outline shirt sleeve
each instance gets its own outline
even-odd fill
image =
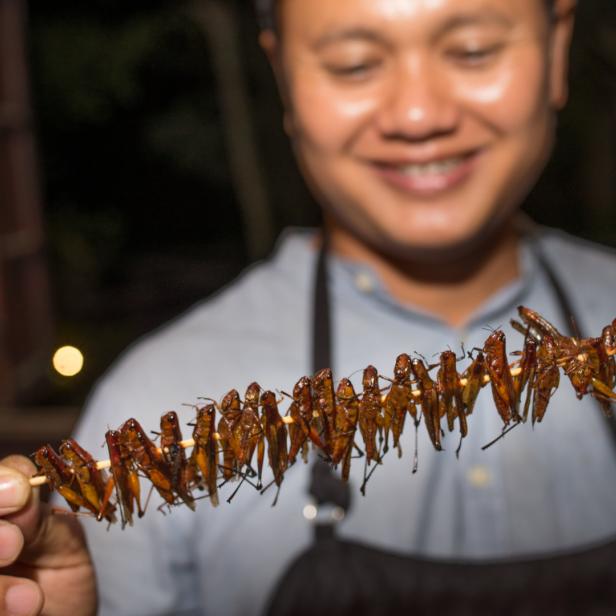
[[[150,497],[144,518],[135,517],[134,524],[122,530],[119,522],[109,527],[107,523],[85,518],[83,524],[95,566],[99,596],[99,616],[136,616],[189,615],[200,613],[197,594],[199,571],[192,553],[190,537],[194,526],[194,513],[186,507],[174,507],[171,512],[156,493],[149,494],[151,487],[150,482],[142,481],[142,504]],[[147,392],[130,389],[112,374],[99,385],[90,400],[76,432],[76,439],[98,459],[108,458],[106,448],[101,448],[105,432],[109,427],[116,428],[131,416],[146,418],[151,414],[152,405]],[[146,430],[156,426],[148,423]]]

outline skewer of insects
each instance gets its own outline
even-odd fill
[[[33,456],[40,472],[30,480],[33,486],[46,483],[66,500],[73,511],[85,510],[87,514],[112,523],[120,519],[123,527],[144,514],[141,495],[141,478],[147,478],[168,507],[183,504],[195,510],[195,489],[206,494],[213,506],[218,505],[220,485],[234,480],[239,482],[229,502],[245,482],[263,493],[274,483],[279,491],[286,471],[301,456],[306,462],[311,446],[348,481],[354,451],[364,459],[364,480],[360,490],[365,493],[366,483],[392,445],[401,456],[400,438],[410,415],[416,434],[422,420],[434,449],[441,450],[444,430],[460,432],[460,447],[468,432],[467,417],[472,413],[480,391],[489,384],[497,412],[503,422],[503,432],[489,446],[530,417],[533,424],[543,420],[551,397],[560,383],[561,369],[569,379],[578,399],[590,394],[598,401],[606,415],[611,417],[611,404],[616,398],[616,318],[598,337],[584,339],[565,336],[537,312],[519,306],[520,321],[511,321],[514,328],[524,335],[524,343],[516,361],[509,363],[504,332],[495,329],[482,346],[468,353],[471,362],[461,374],[456,367],[460,359],[451,351],[443,351],[437,364],[429,365],[423,359],[403,353],[396,359],[393,379],[380,375],[372,365],[363,370],[362,391],[357,393],[350,379],[344,378],[335,386],[330,368],[321,370],[313,378],[301,377],[290,394],[262,391],[257,382],[249,385],[243,400],[235,389],[226,394],[220,403],[207,399],[207,404],[197,407],[191,440],[183,440],[177,415],[174,410],[162,415],[158,446],[135,419],[128,419],[118,430],[109,430],[105,436],[110,460],[98,462],[72,439],[63,441],[57,454],[49,444],[39,448]],[[273,478],[265,487],[262,480],[266,454]],[[281,414],[279,406],[286,397],[291,401],[285,415]],[[412,469],[417,471],[417,446]]]

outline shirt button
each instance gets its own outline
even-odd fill
[[[358,290],[365,293],[371,293],[374,289],[374,284],[372,278],[368,273],[364,272],[358,272],[355,277],[355,284]]]
[[[302,512],[305,519],[309,520],[313,520],[317,518],[318,511],[317,507],[313,504],[309,504],[304,507]]]
[[[492,475],[488,467],[481,465],[475,465],[468,469],[466,476],[469,483],[474,487],[479,489],[486,488],[492,483]]]

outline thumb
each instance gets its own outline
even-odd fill
[[[0,462],[0,515],[4,515],[6,520],[19,527],[24,537],[25,546],[20,560],[45,567],[62,566],[73,566],[89,560],[82,528],[73,515],[52,515],[49,505],[40,502],[38,488],[32,488],[29,483],[29,479],[37,470],[33,463],[23,456],[10,456]]]
[[[19,527],[27,544],[36,535],[41,519],[40,509],[39,490],[31,487],[29,483],[29,478],[36,473],[36,468],[29,459],[22,456],[10,456],[0,461],[0,516]]]
[[[37,506],[33,501],[38,502],[38,490],[34,493],[29,483],[29,479],[36,471],[35,466],[26,458],[22,456],[10,456],[0,462],[0,517],[4,517],[21,511],[29,505]]]

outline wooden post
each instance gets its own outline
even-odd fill
[[[43,228],[35,145],[32,132],[31,111],[25,38],[26,5],[24,0],[0,0],[0,403],[11,404],[31,393],[47,369],[52,334],[48,281],[43,246]]]
[[[266,256],[272,248],[274,237],[273,215],[254,131],[254,126],[243,71],[235,4],[229,0],[195,0],[191,10],[203,30],[209,46],[216,78],[223,126],[231,174],[241,211],[248,256],[252,260]]]

